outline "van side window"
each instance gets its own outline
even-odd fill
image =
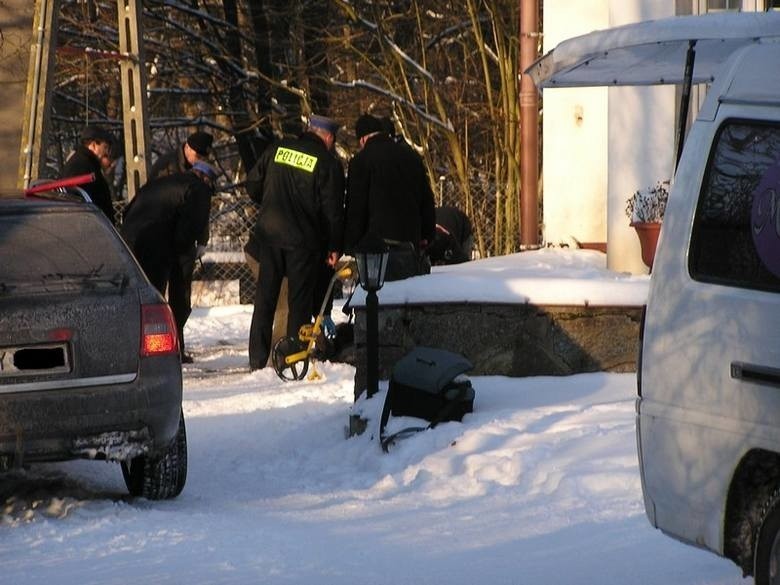
[[[741,121],[726,121],[720,129],[711,152],[694,220],[689,259],[689,269],[692,277],[696,280],[738,287],[780,292],[780,125]]]

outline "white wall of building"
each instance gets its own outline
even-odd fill
[[[647,269],[642,262],[639,241],[625,214],[626,201],[635,191],[672,177],[675,157],[676,111],[679,92],[674,86],[548,89],[543,94],[543,229],[545,244],[607,242],[607,264],[612,270],[646,274]],[[563,40],[596,30],[680,14],[705,13],[710,5],[706,0],[584,0],[573,2],[558,0],[544,0],[544,53],[550,51]],[[764,10],[766,0],[742,0],[731,5],[745,11]],[[694,88],[692,110],[704,95],[705,88]]]
[[[644,273],[648,269],[642,264],[638,239],[625,214],[626,200],[634,191],[669,177],[673,168],[675,120],[675,91],[673,87],[655,88],[578,88],[545,90],[543,98],[543,215],[545,244],[608,242],[608,266],[614,270]],[[577,2],[544,0],[544,52],[549,51],[563,40],[596,30],[624,24],[675,15],[675,0],[588,0]]]
[[[607,242],[607,214],[606,210],[607,178],[607,88],[574,88],[545,90],[543,100],[543,228],[545,243],[571,245],[575,242]],[[609,26],[609,0],[593,0],[574,2],[559,0],[544,0],[544,52],[551,50],[563,40]]]
[[[607,264],[610,269],[635,273],[648,272],[642,261],[638,238],[625,213],[626,201],[636,190],[654,185],[657,181],[671,178],[674,169],[676,124],[675,119],[676,100],[674,86],[652,87],[616,87],[608,89],[608,155],[607,236],[608,245]],[[610,0],[610,26],[618,26],[641,21],[674,16],[676,3],[672,0]]]

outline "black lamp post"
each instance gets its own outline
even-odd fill
[[[378,392],[378,302],[377,291],[381,289],[384,283],[385,275],[389,254],[386,245],[380,239],[353,251],[357,265],[360,285],[366,292],[366,350],[367,354],[366,365],[367,397],[371,397]]]

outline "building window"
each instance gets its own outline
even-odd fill
[[[742,0],[707,0],[707,4],[706,8],[707,12],[734,11],[740,10],[742,7]]]
[[[699,14],[710,12],[743,11],[745,12],[758,11],[780,10],[780,0],[699,0],[694,2],[694,10],[698,9]]]

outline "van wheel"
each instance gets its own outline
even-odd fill
[[[767,503],[763,508],[762,521],[755,540],[756,544],[754,558],[754,577],[755,585],[780,585],[780,489],[772,494]]]
[[[167,449],[157,456],[140,456],[127,461],[122,461],[121,466],[124,479],[129,492],[133,496],[138,496],[153,500],[169,499],[178,496],[182,491],[186,481],[187,471],[187,445],[186,430],[183,413],[181,413],[177,434]]]

